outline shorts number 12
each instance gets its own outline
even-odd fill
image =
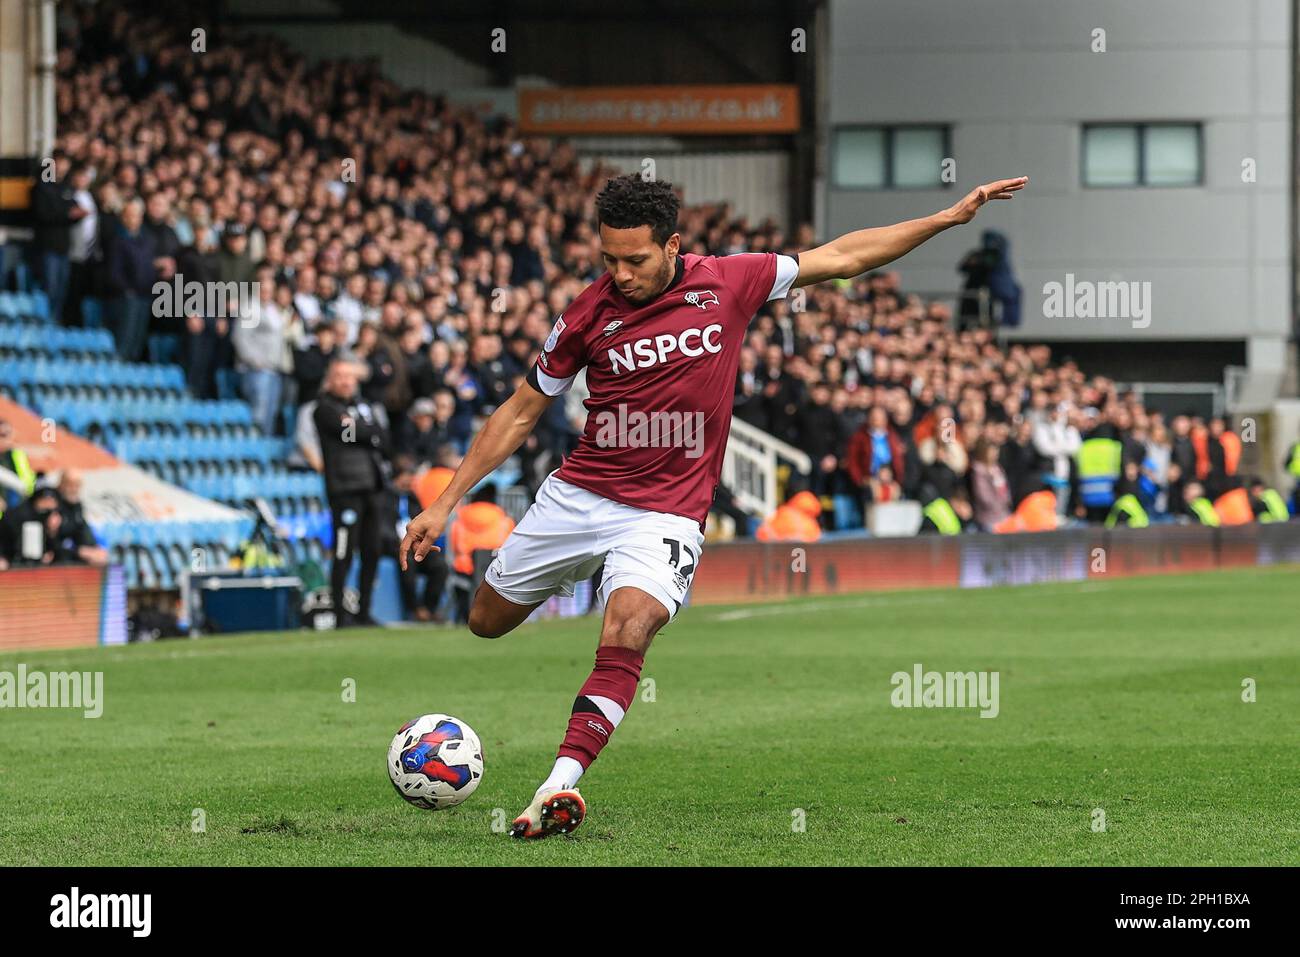
[[[697,558],[689,547],[678,541],[665,538],[663,542],[669,546],[670,552],[669,563],[681,573],[684,578],[689,582],[697,562]],[[689,564],[679,568],[680,561],[683,551],[689,560]]]

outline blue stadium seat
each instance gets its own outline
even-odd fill
[[[30,302],[30,310],[29,314],[45,322],[51,321],[48,297],[42,290],[35,290],[26,294]]]

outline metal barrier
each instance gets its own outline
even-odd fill
[[[532,503],[533,497],[528,488],[521,485],[513,485],[498,492],[498,504],[510,517],[517,524],[523,517]]]

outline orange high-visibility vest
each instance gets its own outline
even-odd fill
[[[454,475],[454,471],[445,467],[435,467],[429,469],[416,480],[413,487],[417,498],[422,508],[428,508],[446,488]]]
[[[1214,502],[1214,508],[1220,519],[1221,524],[1225,526],[1247,524],[1255,520],[1248,493],[1244,488],[1238,488],[1225,493]]]
[[[821,536],[821,530],[818,520],[789,502],[780,507],[762,523],[756,533],[756,538],[760,541],[797,541],[810,542],[815,541]]]
[[[1057,527],[1056,498],[1054,493],[1049,490],[1043,490],[1027,496],[1020,504],[1014,513],[994,526],[994,533],[1034,532],[1052,530]]]
[[[1190,439],[1194,450],[1195,460],[1195,470],[1197,479],[1203,481],[1209,473],[1210,463],[1208,452],[1208,430],[1203,427],[1191,430]]]
[[[786,505],[797,510],[810,517],[817,518],[823,510],[820,501],[812,492],[806,490],[798,493],[789,500]]]
[[[448,542],[453,558],[453,569],[462,574],[471,575],[474,569],[473,552],[480,549],[493,550],[501,547],[516,525],[499,506],[490,502],[475,502],[459,508],[450,529]]]
[[[1242,451],[1242,444],[1240,438],[1234,433],[1225,431],[1220,438],[1224,453],[1225,468],[1226,474],[1231,476],[1236,474]]]

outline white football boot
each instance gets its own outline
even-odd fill
[[[530,805],[514,820],[510,833],[514,838],[540,839],[556,834],[566,834],[577,828],[585,818],[586,809],[585,802],[576,788],[553,788],[539,789]]]

